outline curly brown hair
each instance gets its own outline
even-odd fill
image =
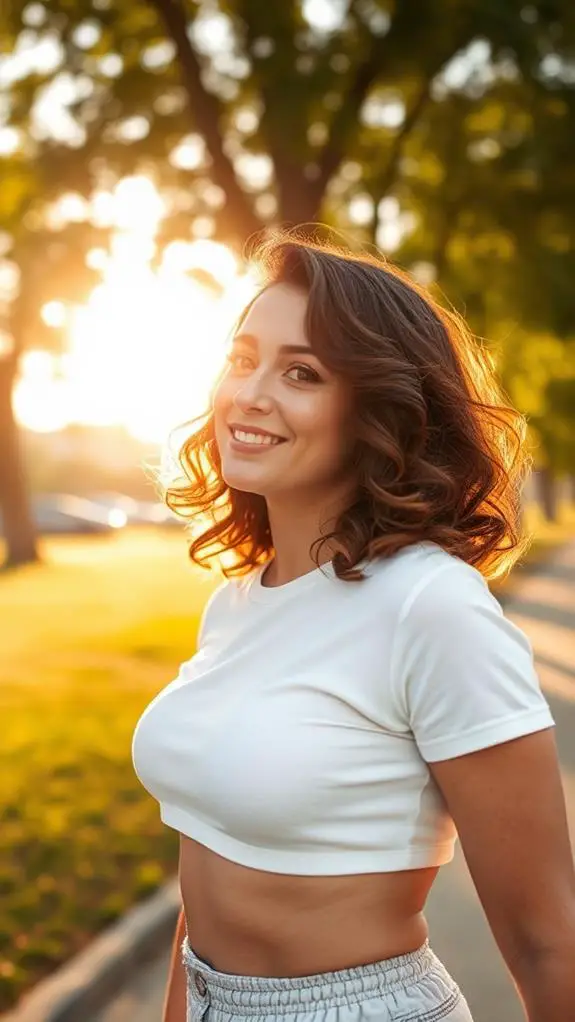
[[[526,547],[521,525],[521,491],[527,466],[524,418],[504,402],[496,380],[493,360],[455,312],[443,308],[407,274],[380,258],[280,232],[261,240],[252,258],[263,277],[262,288],[240,316],[239,324],[262,290],[277,283],[289,284],[307,293],[306,330],[310,345],[327,368],[350,382],[354,398],[355,463],[358,485],[356,500],[340,514],[331,531],[313,543],[312,554],[319,565],[319,549],[329,540],[335,573],[343,581],[362,579],[361,560],[388,556],[418,541],[432,541],[479,569],[489,580],[507,573]],[[195,523],[189,553],[194,562],[205,567],[216,557],[225,576],[244,574],[274,554],[265,498],[229,487],[223,480],[211,409],[193,422],[200,423],[177,452],[186,483],[165,488],[164,498],[170,509]]]

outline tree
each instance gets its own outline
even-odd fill
[[[34,162],[23,152],[2,160],[2,187],[0,191],[0,226],[9,240],[10,263],[17,274],[17,285],[0,301],[0,327],[5,340],[0,353],[0,434],[2,441],[0,452],[0,507],[7,548],[6,568],[36,560],[38,556],[33,518],[30,509],[17,427],[14,417],[11,397],[21,354],[31,340],[38,347],[52,347],[57,339],[55,331],[48,328],[41,315],[42,306],[50,300],[79,301],[89,293],[99,277],[85,263],[84,255],[91,246],[108,237],[108,232],[81,224],[68,224],[58,229],[51,229],[42,216],[46,200],[58,194],[55,163],[48,149],[37,153]]]
[[[545,93],[550,86],[542,63],[549,55],[565,67],[572,57],[575,17],[568,0],[549,0],[526,7],[518,0],[338,0],[318,6],[324,22],[313,17],[313,5],[300,0],[211,0],[106,1],[50,0],[42,6],[15,0],[3,8],[2,37],[6,48],[27,39],[50,40],[61,56],[53,67],[14,82],[9,95],[9,123],[26,135],[19,166],[20,208],[28,204],[36,219],[36,226],[23,216],[0,221],[16,241],[11,257],[18,261],[47,205],[58,194],[70,190],[86,197],[105,179],[148,168],[170,200],[171,214],[164,223],[162,240],[189,235],[194,223],[207,220],[216,237],[239,246],[265,223],[324,220],[349,229],[353,202],[364,192],[372,206],[371,231],[377,237],[382,199],[392,194],[422,225],[420,250],[414,240],[405,248],[405,259],[427,258],[431,222],[441,225],[431,247],[431,259],[447,270],[454,206],[491,205],[489,190],[468,150],[456,148],[457,133],[468,125],[474,94],[453,86],[453,69],[478,38],[485,42],[483,107],[494,93],[504,108],[528,113],[536,83]],[[68,104],[68,137],[58,141],[34,127],[36,102],[49,88],[67,81],[74,100]],[[415,180],[439,160],[444,178],[454,184],[445,200],[426,198]],[[16,318],[12,320],[16,352],[38,336]],[[10,520],[24,522],[22,495],[4,490],[2,500],[11,505]],[[30,265],[22,263],[21,279],[33,305],[35,290],[24,282]],[[506,60],[515,72],[506,80],[498,65]],[[460,186],[468,171],[477,190]],[[571,105],[561,130],[573,126]],[[502,145],[520,159],[516,146]],[[481,276],[475,263],[471,276]]]
[[[539,478],[543,509],[548,520],[555,521],[557,517],[557,492],[553,482],[557,477],[566,475],[575,476],[575,375],[550,378],[544,390],[545,410],[543,414],[534,418],[532,422],[540,438],[541,448]],[[575,363],[574,353],[572,353],[571,365]]]
[[[35,346],[49,348],[58,343],[58,333],[47,326],[41,315],[42,308],[49,300],[80,301],[89,294],[99,276],[87,266],[84,257],[89,248],[107,238],[109,232],[82,224],[69,224],[59,230],[52,230],[42,223],[37,207],[44,202],[42,166],[39,160],[34,169],[22,168],[16,161],[4,179],[0,195],[0,221],[11,238],[11,263],[18,271],[16,294],[0,306],[3,334],[8,339],[0,356],[0,434],[2,441],[0,452],[0,507],[7,551],[4,567],[9,568],[38,560],[34,522],[30,508],[18,432],[12,408],[12,393],[20,358],[26,344],[32,339]]]

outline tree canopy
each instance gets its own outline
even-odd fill
[[[573,203],[575,8],[566,0],[528,4],[510,0],[288,0],[277,5],[259,0],[147,0],[80,0],[25,4],[17,1],[4,7],[2,41],[15,55],[4,120],[19,134],[21,145],[6,162],[0,221],[8,233],[37,230],[47,203],[67,190],[89,197],[102,182],[146,167],[169,198],[170,214],[163,228],[164,238],[189,235],[195,224],[239,245],[263,224],[275,221],[298,223],[320,218],[373,241],[381,237],[382,199],[396,200],[383,208],[383,219],[397,210],[407,226],[396,256],[403,262],[428,261],[437,266],[446,292],[461,299],[482,324],[491,317],[484,304],[504,288],[507,305],[562,334],[572,331]],[[25,59],[34,45],[45,58]]]
[[[130,173],[144,171],[154,178],[169,207],[157,243],[207,234],[240,247],[265,224],[324,221],[363,242],[389,249],[400,263],[436,284],[481,334],[499,341],[520,329],[522,338],[544,334],[567,338],[575,333],[575,307],[571,282],[575,265],[575,8],[570,0],[298,0],[48,0],[42,3],[14,0],[0,9],[3,99],[0,111],[0,224],[5,262],[18,282],[6,290],[0,311],[6,336],[12,336],[14,360],[27,344],[49,343],[38,311],[49,297],[80,300],[94,283],[95,273],[85,265],[85,252],[107,237],[89,205],[95,193]],[[58,197],[71,193],[84,202],[85,215],[53,222],[50,213]]]

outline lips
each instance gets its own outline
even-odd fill
[[[278,434],[273,433],[260,427],[233,422],[229,424],[229,429],[251,434],[274,437],[278,439],[286,439]]]

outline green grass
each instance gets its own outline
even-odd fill
[[[160,822],[157,806],[138,783],[131,764],[131,740],[135,722],[150,698],[175,676],[179,664],[194,652],[199,614],[217,578],[189,565],[184,534],[139,530],[105,539],[59,539],[43,543],[44,563],[0,576],[0,610],[2,654],[0,661],[0,709],[4,736],[0,748],[0,815],[2,822],[0,861],[0,1011],[11,1006],[24,991],[89,942],[93,935],[162,883],[177,867],[177,837]],[[575,509],[563,509],[560,525],[543,524],[536,510],[529,511],[528,524],[538,535],[529,557],[537,559],[575,532]],[[514,584],[520,568],[502,588]]]
[[[144,791],[132,771],[130,748],[134,724],[150,697],[175,676],[179,663],[194,652],[199,614],[216,579],[188,564],[184,535],[137,531],[108,539],[61,539],[44,543],[45,563],[0,577],[0,618],[2,625],[0,708],[4,731],[0,754],[2,836],[0,858],[0,1011],[11,1006],[23,991],[83,947],[99,931],[174,872],[177,860],[177,836],[161,824],[156,803]]]

